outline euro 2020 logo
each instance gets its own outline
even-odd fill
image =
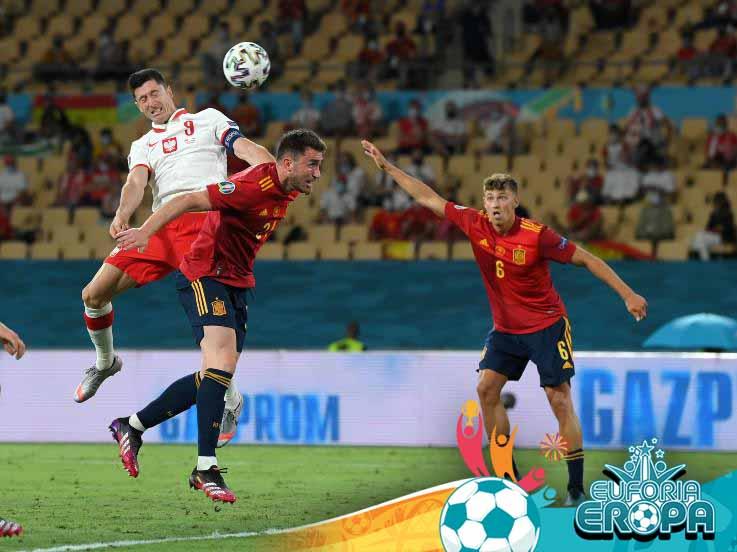
[[[606,464],[604,472],[610,479],[594,481],[590,487],[590,499],[579,505],[575,513],[574,524],[579,536],[590,539],[612,538],[615,532],[621,538],[634,538],[638,540],[650,540],[658,536],[666,540],[671,533],[685,529],[687,538],[695,538],[700,530],[706,538],[713,538],[715,533],[715,512],[713,504],[701,498],[701,485],[695,480],[676,480],[685,473],[685,463],[669,468],[663,458],[666,452],[661,449],[655,450],[656,462],[652,460],[652,452],[658,440],[654,438],[629,448],[631,456],[622,468]]]

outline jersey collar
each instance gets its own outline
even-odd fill
[[[489,221],[491,228],[495,235],[502,237],[502,238],[507,237],[517,232],[520,226],[521,221],[520,217],[515,215],[515,219],[512,225],[508,231],[504,234],[500,234],[496,229],[491,222],[490,216],[487,212],[487,218]]]
[[[163,124],[152,123],[152,129],[156,132],[165,132],[168,124],[177,120],[182,115],[187,113],[187,110],[184,108],[178,108],[171,116],[167,122]]]

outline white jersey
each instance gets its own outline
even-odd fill
[[[181,107],[174,112],[168,122],[162,125],[153,123],[149,132],[131,144],[131,150],[128,159],[129,171],[138,166],[145,166],[153,175],[152,186],[154,211],[173,198],[184,193],[202,190],[209,184],[220,182],[227,179],[227,156],[223,141],[227,131],[239,128],[237,124],[215,109],[209,108],[195,114],[191,114]]]

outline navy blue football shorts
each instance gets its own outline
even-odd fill
[[[541,387],[556,386],[568,381],[575,373],[570,323],[566,317],[562,317],[552,325],[539,331],[527,334],[509,334],[492,329],[487,336],[478,371],[488,369],[506,376],[509,380],[516,381],[520,379],[528,362],[532,361],[537,366]]]
[[[175,274],[176,286],[179,298],[191,325],[195,341],[198,346],[203,338],[205,326],[221,326],[235,329],[237,351],[241,353],[247,330],[247,296],[252,288],[238,288],[230,286],[208,277],[204,277],[191,282],[178,270]]]

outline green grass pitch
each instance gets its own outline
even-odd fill
[[[428,448],[230,446],[219,451],[221,464],[230,469],[225,479],[239,498],[234,506],[223,506],[219,513],[202,493],[188,490],[187,479],[195,461],[195,446],[178,445],[144,445],[140,454],[141,476],[135,480],[128,477],[119,461],[115,444],[103,445],[59,444],[0,444],[0,465],[4,466],[0,494],[0,515],[22,523],[27,533],[21,538],[0,540],[2,550],[22,550],[119,541],[145,541],[164,538],[261,531],[298,526],[344,514],[438,484],[470,477],[456,449]],[[670,464],[686,462],[689,477],[705,483],[737,468],[737,453],[667,453],[665,460]],[[273,538],[259,536],[246,538],[174,542],[138,546],[135,550],[274,550]],[[546,467],[548,483],[564,494],[567,475],[565,463],[549,463],[535,450],[520,450],[514,454],[523,473],[536,465]],[[586,484],[600,477],[603,463],[623,464],[626,452],[586,451]]]

